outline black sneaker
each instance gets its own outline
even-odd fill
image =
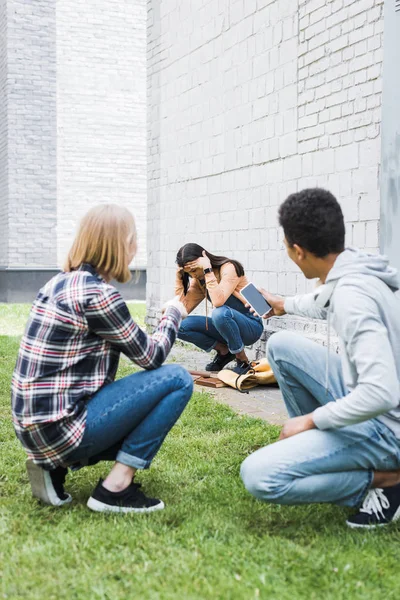
[[[227,354],[223,355],[217,352],[212,362],[208,363],[205,368],[206,371],[215,371],[219,372],[236,357],[229,352]]]
[[[62,467],[58,467],[51,471],[46,471],[29,459],[25,462],[33,496],[39,499],[46,504],[57,506],[61,506],[71,502],[72,498],[69,494],[64,491],[64,483],[68,470]]]
[[[236,366],[231,368],[232,371],[239,375],[243,375],[247,373],[251,368],[251,364],[249,362],[236,360]]]
[[[165,504],[161,500],[153,498],[148,498],[140,489],[140,484],[132,482],[127,488],[120,492],[111,492],[102,485],[104,480],[100,479],[94,491],[88,501],[87,506],[92,510],[98,512],[127,513],[133,512],[138,513],[145,513],[164,509]]]
[[[345,523],[352,528],[363,528],[370,529],[383,526],[400,519],[400,483],[395,486],[384,488],[376,488],[369,491],[358,513],[349,518]]]

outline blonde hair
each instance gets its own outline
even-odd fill
[[[122,284],[132,279],[128,264],[129,244],[136,241],[136,229],[133,215],[124,207],[114,204],[106,204],[96,206],[89,210],[81,221],[79,229],[68,255],[64,268],[67,272],[77,269],[83,263],[89,263],[102,274],[106,274],[111,279],[115,279]]]

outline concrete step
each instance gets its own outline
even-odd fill
[[[270,336],[279,331],[289,331],[300,334],[323,346],[327,346],[328,340],[328,329],[326,321],[310,319],[299,317],[286,316],[284,317],[273,317],[265,322],[264,332],[261,338],[258,342],[248,349],[251,357],[254,360],[266,356],[266,344]],[[337,353],[339,350],[339,341],[336,333],[331,326],[330,339],[330,349]]]

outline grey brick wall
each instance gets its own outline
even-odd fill
[[[286,294],[302,293],[311,286],[286,256],[276,217],[278,206],[289,193],[308,186],[325,186],[337,195],[345,214],[348,243],[373,251],[378,251],[379,189],[383,0],[199,0],[189,3],[184,1],[148,0],[148,54],[149,142],[148,184],[149,188],[148,243],[152,253],[148,276],[149,322],[153,320],[160,302],[173,294],[174,255],[181,244],[194,240],[215,252],[238,258],[243,261],[250,279],[276,293]]]
[[[22,0],[9,0],[7,4],[7,82],[8,160],[8,264],[15,266],[53,266],[56,262],[55,228],[56,224],[56,15],[54,0],[42,0],[36,3],[29,3]]]
[[[0,0],[0,266],[6,264],[8,255],[8,197],[7,156],[7,7],[6,0]]]
[[[55,3],[51,0],[44,0],[39,3],[29,3],[18,0],[2,0],[0,19],[1,41],[1,123],[0,168],[1,204],[0,221],[1,225],[0,266],[49,265],[55,262],[56,252],[54,241],[56,214],[56,165],[55,46]]]
[[[133,266],[145,267],[146,261],[146,40],[146,0],[122,0],[117,3],[104,0],[64,0],[60,2],[53,0],[0,0],[0,189],[1,197],[0,220],[0,267],[55,267],[62,264],[81,216],[93,205],[102,202],[116,202],[127,206],[136,216],[139,234],[139,254]]]
[[[135,266],[146,266],[146,0],[121,0],[117,2],[102,0],[64,0],[57,4],[57,117],[58,137],[57,160],[58,184],[57,204],[58,218],[58,262],[63,261],[76,227],[77,219],[95,203],[114,202],[127,206],[136,216],[139,234],[139,250]]]

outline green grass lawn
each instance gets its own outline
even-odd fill
[[[24,466],[24,453],[14,435],[10,417],[9,388],[23,322],[27,315],[26,306],[0,306],[0,432],[0,598],[50,600],[102,600],[281,599],[318,599],[331,600],[398,598],[400,594],[399,531],[396,527],[369,533],[348,530],[344,524],[346,510],[329,506],[283,507],[266,505],[251,498],[243,488],[239,475],[240,462],[253,450],[276,439],[279,429],[256,419],[238,416],[227,407],[216,403],[206,393],[195,393],[187,409],[167,439],[152,468],[139,476],[147,492],[161,496],[167,505],[164,511],[150,515],[109,516],[92,513],[84,505],[99,476],[106,473],[108,465],[98,465],[69,476],[66,487],[74,497],[72,505],[59,509],[42,506],[32,499]],[[144,305],[132,305],[132,311],[143,323]],[[124,360],[119,376],[133,372]]]

